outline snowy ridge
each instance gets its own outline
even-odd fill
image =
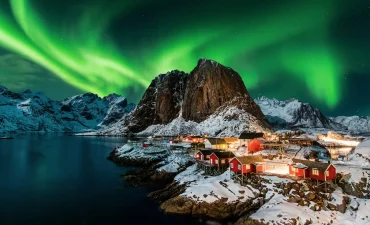
[[[332,117],[331,119],[336,122],[341,124],[347,127],[349,131],[356,133],[370,133],[370,117],[368,116],[352,116],[348,117],[344,116],[340,116],[336,117]]]
[[[263,126],[260,123],[256,118],[245,111],[240,109],[236,107],[226,107],[226,108],[212,115],[207,119],[202,122],[198,123],[191,121],[186,121],[180,116],[172,121],[166,125],[153,125],[151,126],[136,135],[143,136],[159,135],[168,136],[175,136],[181,134],[197,134],[201,135],[206,134],[213,136],[237,137],[244,131],[260,131],[264,130]]]
[[[27,131],[42,131],[47,132],[51,131],[58,132],[78,132],[105,127],[118,121],[129,113],[135,107],[131,104],[127,104],[126,98],[114,94],[101,98],[96,95],[90,93],[74,96],[63,101],[55,101],[49,98],[40,92],[34,92],[27,90],[21,93],[14,93],[1,86],[0,89],[0,132]]]
[[[299,128],[324,128],[338,130],[344,130],[347,128],[342,125],[337,123],[329,118],[323,115],[321,111],[307,103],[303,103],[296,99],[290,99],[285,101],[281,101],[274,99],[270,99],[266,97],[261,97],[254,100],[260,107],[262,111],[270,123],[278,127]]]

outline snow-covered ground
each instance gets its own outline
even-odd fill
[[[117,151],[116,156],[121,157],[127,157],[135,159],[159,159],[163,158],[163,156],[168,154],[167,150],[160,147],[151,146],[144,148],[138,145],[135,145],[128,143],[117,149]]]
[[[296,219],[298,224],[304,225],[307,221],[311,221],[311,224],[327,224],[350,225],[370,225],[370,220],[369,216],[370,208],[370,200],[364,199],[359,199],[351,196],[347,196],[351,199],[351,204],[347,208],[347,210],[344,214],[338,211],[323,210],[319,211],[313,211],[307,206],[297,206],[297,203],[293,203],[287,202],[287,199],[283,195],[275,193],[275,196],[270,201],[265,204],[255,213],[251,215],[251,218],[257,220],[267,222],[274,224],[279,223],[284,224],[292,218]],[[348,195],[343,194],[342,190],[338,187],[332,195],[333,199],[330,203],[334,205],[341,205],[343,197]],[[277,183],[275,177],[270,177],[273,183]]]
[[[175,136],[181,134],[196,134],[200,135],[207,134],[211,136],[224,137],[239,137],[240,134],[245,131],[256,132],[256,131],[260,132],[264,130],[264,129],[260,123],[255,117],[243,110],[239,109],[235,107],[226,107],[226,108],[212,115],[208,118],[202,122],[198,123],[191,121],[185,121],[181,116],[175,119],[168,124],[152,125],[147,128],[143,131],[136,134],[139,136]]]
[[[230,172],[228,171],[224,173],[219,176],[204,176],[202,170],[197,169],[196,165],[192,165],[194,166],[189,167],[183,172],[179,174],[174,179],[181,184],[186,182],[190,182],[186,190],[181,196],[185,196],[192,199],[196,201],[202,201],[210,203],[218,200],[222,198],[227,198],[227,202],[245,201],[251,198],[255,198],[259,195],[259,191],[250,186],[244,187],[230,179]],[[256,195],[253,193],[258,193]]]
[[[360,141],[350,140],[339,140],[323,136],[323,137],[320,138],[323,142],[324,140],[323,144],[328,143],[333,143],[337,145],[344,146],[348,146],[355,147],[359,145],[360,143]],[[320,140],[319,142],[321,142]]]

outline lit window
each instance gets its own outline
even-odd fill
[[[215,161],[215,164],[219,164],[219,160],[217,158]]]
[[[230,168],[234,168],[234,164],[232,162],[230,165]]]
[[[221,162],[223,165],[225,163],[225,159],[222,159]]]
[[[250,169],[250,165],[248,165],[250,164],[246,165],[246,169]]]
[[[206,155],[206,159],[209,159],[210,156],[208,155]]]
[[[239,163],[238,168],[238,170],[241,170],[241,165]]]
[[[330,173],[328,172],[330,171],[326,171],[326,176],[328,177]]]
[[[316,169],[312,169],[312,174],[315,175],[319,175],[319,171]]]

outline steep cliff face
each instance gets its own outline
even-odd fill
[[[265,118],[259,108],[250,97],[244,84],[239,74],[230,68],[228,68],[214,61],[205,59],[200,59],[195,69],[190,73],[186,89],[183,110],[183,115],[184,119],[193,121],[200,122],[206,119],[216,111],[221,106],[237,97],[242,97],[247,107],[248,112],[260,119]]]
[[[221,107],[235,107],[252,116],[261,121],[261,125],[267,125],[264,115],[258,106],[249,95],[243,82],[239,74],[232,70],[214,61],[205,59],[200,59],[194,70],[189,74],[175,70],[169,73],[160,75],[154,79],[144,94],[136,109],[126,121],[125,125],[131,132],[136,133],[144,130],[151,125],[163,124],[167,124],[175,119],[180,117],[187,121],[199,123],[206,120],[212,115]]]
[[[138,132],[153,124],[165,124],[170,122],[174,119],[178,117],[182,107],[187,79],[187,74],[178,70],[174,70],[166,74],[161,74],[155,78],[145,92],[137,107],[126,122],[126,124],[131,132]]]

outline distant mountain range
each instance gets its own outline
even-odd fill
[[[254,100],[260,107],[266,118],[273,127],[277,129],[319,128],[324,128],[332,130],[351,132],[355,134],[370,133],[370,117],[348,116],[328,117],[323,114],[319,109],[315,108],[309,103],[304,103],[296,99],[289,99],[285,101],[281,101],[274,99],[270,99],[263,96]]]
[[[319,128],[356,133],[370,133],[370,117],[327,117],[318,109],[307,103],[303,103],[296,99],[291,99],[284,101],[262,97],[252,100],[239,74],[233,70],[214,61],[206,59],[200,59],[192,72],[187,73],[176,70],[157,76],[147,89],[138,105],[128,104],[126,98],[115,94],[102,98],[90,93],[79,95],[60,101],[53,101],[40,92],[25,91],[21,93],[13,93],[0,85],[0,132],[17,131],[74,132],[97,131],[93,134],[108,135],[175,135],[187,133],[204,134],[223,136],[237,136],[244,131],[261,131],[267,129],[286,129]]]
[[[296,99],[290,99],[285,101],[281,101],[274,99],[270,99],[266,97],[261,97],[254,100],[260,107],[267,119],[274,127],[287,128],[324,128],[338,130],[345,130],[346,127],[325,116],[320,110],[314,107],[308,103],[303,103]]]
[[[121,96],[114,94],[101,98],[94,94],[89,93],[75,96],[61,101],[56,101],[52,100],[40,92],[34,92],[27,90],[21,93],[15,93],[10,91],[4,87],[0,85],[0,132],[26,131],[51,132],[81,132],[93,129],[100,129],[110,125],[116,122],[134,109],[135,105],[127,103],[127,99]]]

